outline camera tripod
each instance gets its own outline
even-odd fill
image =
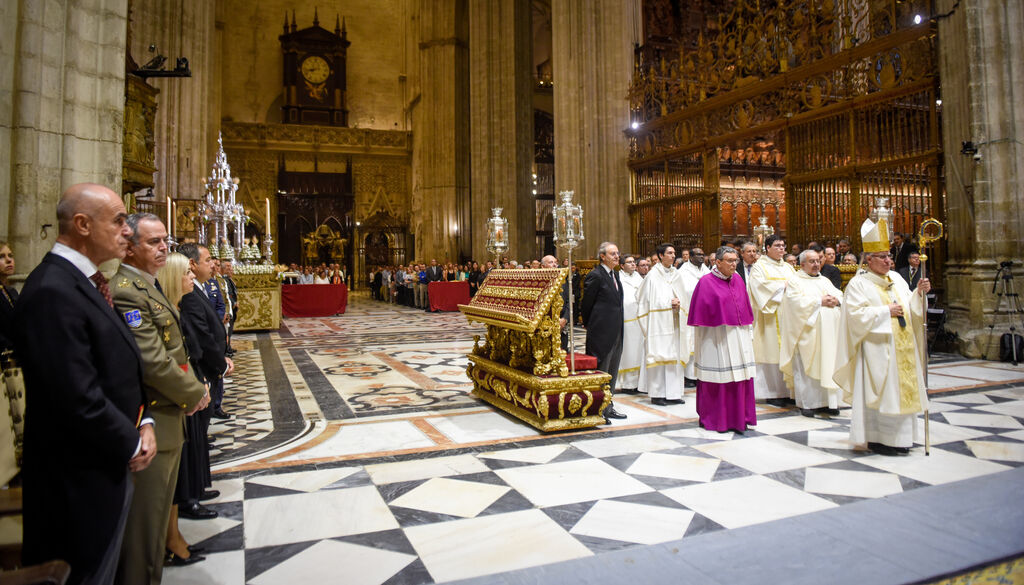
[[[988,347],[986,352],[985,359],[989,359],[997,319],[1005,301],[1008,305],[1005,314],[1008,325],[1011,343],[1011,360],[1014,366],[1018,365],[1017,355],[1018,349],[1016,324],[1014,315],[1024,315],[1024,310],[1022,310],[1019,295],[1015,292],[1014,279],[1012,271],[1013,261],[1003,261],[1000,265],[994,278],[992,292],[997,295],[998,299],[989,327],[990,331]],[[1024,330],[1024,317],[1021,317],[1022,330]]]

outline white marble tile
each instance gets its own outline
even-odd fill
[[[1024,400],[1020,400],[1016,401],[1012,401],[986,406],[975,407],[976,409],[997,414],[1007,415],[1020,418],[1024,418]]]
[[[627,415],[627,419],[612,419],[611,426],[625,426],[652,423],[664,423],[668,415],[688,418],[697,416],[688,412],[694,407],[689,404],[667,407],[656,407],[649,404],[649,399],[642,395],[615,396],[614,404],[617,411]],[[653,412],[647,409],[653,409],[661,412]],[[639,403],[643,408],[637,407]]]
[[[808,446],[817,449],[855,450],[857,446],[850,442],[849,432],[843,431],[808,431]]]
[[[761,436],[721,443],[713,443],[695,446],[694,448],[759,474],[769,473],[820,464],[842,461],[842,457],[820,451],[816,449],[774,436]]]
[[[548,462],[560,455],[568,448],[568,445],[556,445],[551,445],[494,451],[485,452],[478,455],[481,458],[495,459],[518,462],[539,464]]]
[[[1019,430],[1017,431],[1013,431],[1005,433],[1001,433],[1000,436],[1006,437],[1020,441],[1024,441],[1024,430]]]
[[[245,553],[241,550],[204,554],[207,560],[185,567],[165,567],[162,574],[162,582],[166,585],[243,585],[245,581]]]
[[[293,585],[297,583],[349,585],[379,585],[390,578],[417,558],[413,555],[331,540],[323,540],[250,580],[251,585]]]
[[[705,482],[711,481],[720,464],[720,460],[712,457],[698,457],[677,455],[661,453],[643,453],[626,471],[631,474]]]
[[[573,446],[594,457],[608,457],[634,453],[639,453],[678,448],[683,446],[679,443],[655,433],[632,435],[599,439],[577,441],[572,443]]]
[[[937,421],[931,420],[929,426],[930,441],[933,445],[964,440],[993,434],[989,431],[982,431],[965,427],[960,427]],[[924,437],[924,420],[922,416],[917,419],[919,442],[923,445]]]
[[[965,443],[977,457],[982,459],[1003,461],[1024,462],[1024,443],[1013,443],[1001,441],[985,441],[969,440]]]
[[[398,528],[398,524],[374,485],[354,488],[321,491],[313,493],[271,497],[244,501],[246,547],[252,548],[321,539]]]
[[[931,402],[942,402],[960,404],[981,404],[988,405],[992,404],[992,400],[987,396],[981,393],[968,393],[966,394],[947,396],[940,396],[931,399]]]
[[[815,467],[806,468],[804,488],[806,492],[869,498],[877,498],[902,492],[902,486],[898,476],[891,473],[830,469]]]
[[[510,487],[444,478],[433,478],[391,502],[391,506],[397,506],[467,518],[475,517],[502,496],[509,491]]]
[[[435,582],[439,582],[476,577],[567,560],[592,556],[591,552],[540,510],[534,509],[490,516],[410,527],[404,531]]]
[[[645,408],[652,409],[671,416],[681,418],[697,418],[696,405],[696,395],[687,393],[684,397],[685,402],[682,404],[676,404],[661,406],[652,404],[649,397],[645,395],[630,395],[629,400],[621,399],[623,404],[634,402],[641,405]],[[620,402],[620,398],[616,398],[615,404],[617,409]]]
[[[386,422],[346,425],[337,430],[333,436],[321,443],[283,459],[287,461],[366,453],[387,452],[414,448],[435,446],[434,442],[409,421],[390,421]]]
[[[575,461],[550,463],[545,465],[531,466],[499,470],[495,472],[506,482],[537,506],[541,507],[596,500],[653,491],[650,487],[598,459],[585,459]]]
[[[314,492],[343,479],[360,471],[359,466],[342,468],[315,470],[272,475],[262,475],[249,478],[247,482],[297,491]]]
[[[196,544],[241,524],[239,521],[221,516],[216,518],[201,520],[195,520],[183,518],[179,518],[178,524],[179,529],[186,541],[192,544]]]
[[[375,484],[380,485],[404,481],[409,481],[490,471],[486,465],[470,454],[419,459],[398,462],[366,465],[365,469]]]
[[[1009,362],[987,361],[982,362],[983,367],[994,368],[1024,373],[1024,365],[1018,364],[1016,366]]]
[[[665,495],[727,528],[736,528],[821,510],[837,507],[834,503],[763,476],[756,475],[715,482],[661,490]]]
[[[938,372],[942,374],[961,377],[973,380],[977,383],[992,382],[1006,382],[1024,379],[1024,371],[1016,371],[972,365],[959,365],[941,368]]]
[[[799,415],[759,420],[753,430],[769,435],[775,435],[814,430],[827,429],[836,425],[828,420],[806,417]]]
[[[512,419],[496,411],[490,411],[477,414],[428,418],[428,422],[451,440],[457,443],[470,443],[533,436],[538,435],[539,431],[523,422]]]
[[[925,456],[922,450],[914,450],[907,456],[894,457],[879,455],[858,458],[857,462],[919,481],[934,485],[947,483],[989,474],[1009,469],[1011,467],[932,447],[930,456]]]
[[[1024,399],[1024,387],[1017,387],[1015,388],[1003,389],[986,392],[984,393],[988,395],[1012,399]]]
[[[685,429],[663,432],[662,435],[669,437],[700,439],[706,440],[725,441],[731,440],[736,435],[731,432],[720,433],[697,427],[698,428]]]
[[[1003,429],[1024,429],[1022,424],[1011,416],[995,414],[985,414],[954,412],[948,412],[941,415],[952,424],[959,426],[977,427]]]
[[[961,410],[969,407],[969,405],[944,402],[936,402],[934,399],[929,401],[928,409],[930,413],[943,412],[947,412]]]
[[[933,390],[938,389],[947,389],[974,386],[977,382],[974,380],[960,377],[946,376],[930,371],[928,377],[928,388]]]
[[[602,500],[597,502],[577,523],[569,533],[647,545],[681,539],[684,535],[694,515],[694,511],[608,500]]]

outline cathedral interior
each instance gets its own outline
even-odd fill
[[[1024,3],[1001,0],[9,0],[0,4],[0,153],[0,236],[15,252],[17,285],[54,245],[56,203],[66,186],[85,181],[111,186],[131,209],[163,217],[176,241],[247,243],[274,264],[340,263],[351,277],[348,311],[332,318],[280,318],[280,307],[267,309],[274,324],[237,336],[236,375],[227,383],[225,403],[238,416],[211,428],[218,520],[181,522],[185,536],[206,546],[208,561],[164,572],[167,583],[437,583],[621,582],[642,577],[655,582],[948,582],[970,568],[977,579],[1024,575],[1020,495],[1024,477],[1024,368],[987,360],[1005,327],[1024,326],[1012,285],[1024,254]],[[684,248],[752,238],[765,225],[794,243],[848,241],[859,250],[859,227],[878,197],[888,198],[895,230],[915,239],[925,219],[937,219],[945,233],[926,250],[946,345],[930,365],[932,455],[892,461],[855,450],[847,443],[848,415],[822,422],[758,404],[757,430],[735,437],[695,429],[693,404],[657,408],[630,396],[618,401],[627,424],[547,435],[518,423],[470,395],[465,356],[484,329],[456,313],[431,314],[370,300],[364,277],[374,266],[489,260],[487,221],[498,207],[508,222],[509,257],[524,260],[555,253],[553,207],[570,190],[585,213],[587,239],[575,254],[589,260],[601,240],[646,257],[663,241]],[[229,164],[242,217],[207,228],[212,170],[220,156]]]

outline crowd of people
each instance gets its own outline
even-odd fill
[[[176,253],[169,253],[167,229],[159,217],[146,213],[128,215],[120,196],[98,184],[77,184],[65,191],[57,206],[58,238],[50,251],[30,273],[19,294],[6,283],[15,266],[9,245],[0,242],[0,343],[5,356],[5,368],[16,363],[23,377],[26,399],[20,479],[23,490],[23,561],[27,566],[61,558],[72,567],[68,583],[160,583],[164,565],[186,565],[203,560],[202,550],[187,543],[178,528],[178,518],[211,519],[219,514],[200,503],[220,496],[210,487],[210,420],[231,418],[222,407],[224,381],[234,370],[230,340],[238,304],[230,262],[213,259],[205,245],[181,244]]]
[[[683,404],[684,387],[696,387],[698,422],[705,430],[742,432],[756,423],[756,400],[781,408],[796,407],[804,417],[836,417],[842,404],[852,405],[851,441],[882,455],[905,455],[917,438],[916,415],[926,409],[927,397],[923,375],[925,342],[923,338],[924,298],[931,286],[921,273],[919,250],[901,234],[896,234],[890,247],[887,225],[866,220],[861,229],[863,263],[844,289],[841,272],[833,265],[838,253],[851,254],[846,239],[833,246],[810,242],[805,248],[795,245],[787,249],[785,240],[776,234],[767,238],[763,252],[756,242],[725,242],[711,255],[697,247],[677,253],[673,244],[660,244],[651,257],[622,256],[615,245],[605,241],[598,250],[599,263],[584,279],[580,316],[587,331],[586,352],[598,358],[598,369],[612,374],[611,387],[616,393],[646,394],[653,405]],[[626,418],[610,404],[604,414],[606,418]],[[797,255],[797,267],[786,261],[787,252]]]

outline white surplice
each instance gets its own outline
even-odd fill
[[[691,328],[686,325],[691,296],[696,283],[679,271],[659,263],[651,268],[637,293],[638,313],[638,322],[645,337],[645,350],[640,372],[640,388],[645,389],[650,396],[671,399],[681,399],[683,391],[683,370],[690,357],[692,345]],[[672,299],[679,299],[679,307],[676,311],[672,309]]]
[[[787,282],[783,298],[778,310],[781,335],[780,346],[780,367],[786,382],[793,390],[798,407],[808,409],[827,407],[838,408],[838,386],[831,380],[834,372],[840,317],[840,307],[824,307],[821,303],[823,296],[830,295],[842,301],[843,295],[828,279],[820,275],[812,276],[800,269]]]
[[[782,299],[787,281],[794,273],[793,267],[782,260],[776,261],[764,254],[755,263],[747,280],[747,286],[754,314],[753,337],[753,344],[757,373],[754,379],[755,399],[789,398],[790,394],[779,367],[780,361],[780,339],[781,335],[777,315],[777,311]]]
[[[641,365],[645,351],[644,336],[637,319],[638,312],[637,293],[644,280],[635,270],[631,275],[622,270],[619,275],[623,290],[623,304],[624,324],[622,350],[615,390],[638,388]]]

